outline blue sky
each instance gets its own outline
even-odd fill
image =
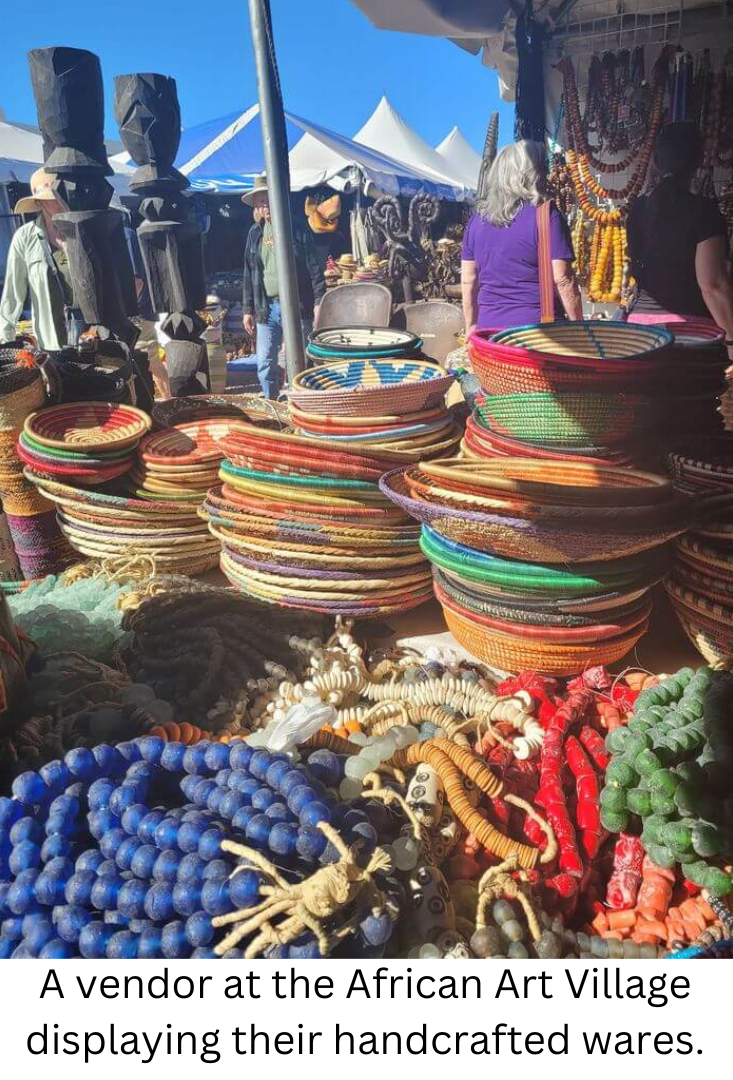
[[[481,148],[490,111],[501,108],[500,143],[511,140],[514,108],[499,102],[496,73],[482,67],[479,59],[443,40],[377,31],[349,0],[271,0],[275,39],[286,106],[295,113],[352,136],[386,93],[396,108],[432,144],[438,143],[456,122],[477,150]],[[113,75],[137,71],[157,71],[177,78],[184,126],[188,127],[250,105],[257,97],[246,0],[207,4],[196,0],[47,0],[33,0],[31,17],[5,19],[2,63],[0,67],[0,106],[11,120],[35,124],[36,116],[25,54],[30,48],[59,44],[87,48],[100,55],[105,80],[108,137],[117,137],[111,103]]]

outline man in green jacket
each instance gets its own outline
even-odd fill
[[[45,351],[54,352],[63,349],[68,343],[67,311],[73,307],[73,294],[67,256],[52,217],[63,210],[51,189],[56,178],[39,168],[31,178],[31,196],[20,200],[14,210],[15,214],[37,214],[36,218],[20,227],[13,236],[8,253],[5,280],[0,307],[0,342],[12,341],[16,338],[18,324],[28,296],[30,295],[33,331],[40,347]]]

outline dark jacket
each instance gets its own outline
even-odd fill
[[[310,231],[293,223],[293,235],[296,267],[302,319],[312,319],[315,305],[319,305],[326,292],[325,278]],[[254,314],[257,323],[265,323],[269,315],[269,302],[264,285],[264,273],[261,255],[263,235],[263,225],[254,222],[249,232],[245,249],[243,289],[243,314]]]

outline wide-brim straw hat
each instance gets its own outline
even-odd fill
[[[40,203],[46,201],[56,201],[56,195],[52,188],[58,177],[47,172],[42,168],[35,171],[31,177],[30,183],[32,195],[21,198],[14,207],[14,215],[25,215],[40,212],[41,208]]]
[[[266,175],[262,174],[255,178],[252,190],[244,194],[241,198],[242,203],[246,205],[252,206],[256,195],[260,193],[268,194],[268,187]]]

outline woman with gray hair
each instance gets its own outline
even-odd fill
[[[479,204],[467,227],[463,246],[461,283],[466,330],[510,327],[540,323],[543,313],[540,266],[540,206],[544,203],[545,153],[541,143],[520,141],[502,148],[489,172],[487,195]],[[574,255],[569,229],[562,215],[550,203],[547,247],[551,263],[553,295],[549,300],[551,317],[558,318],[563,310],[568,319],[582,320],[581,298],[573,270]]]

